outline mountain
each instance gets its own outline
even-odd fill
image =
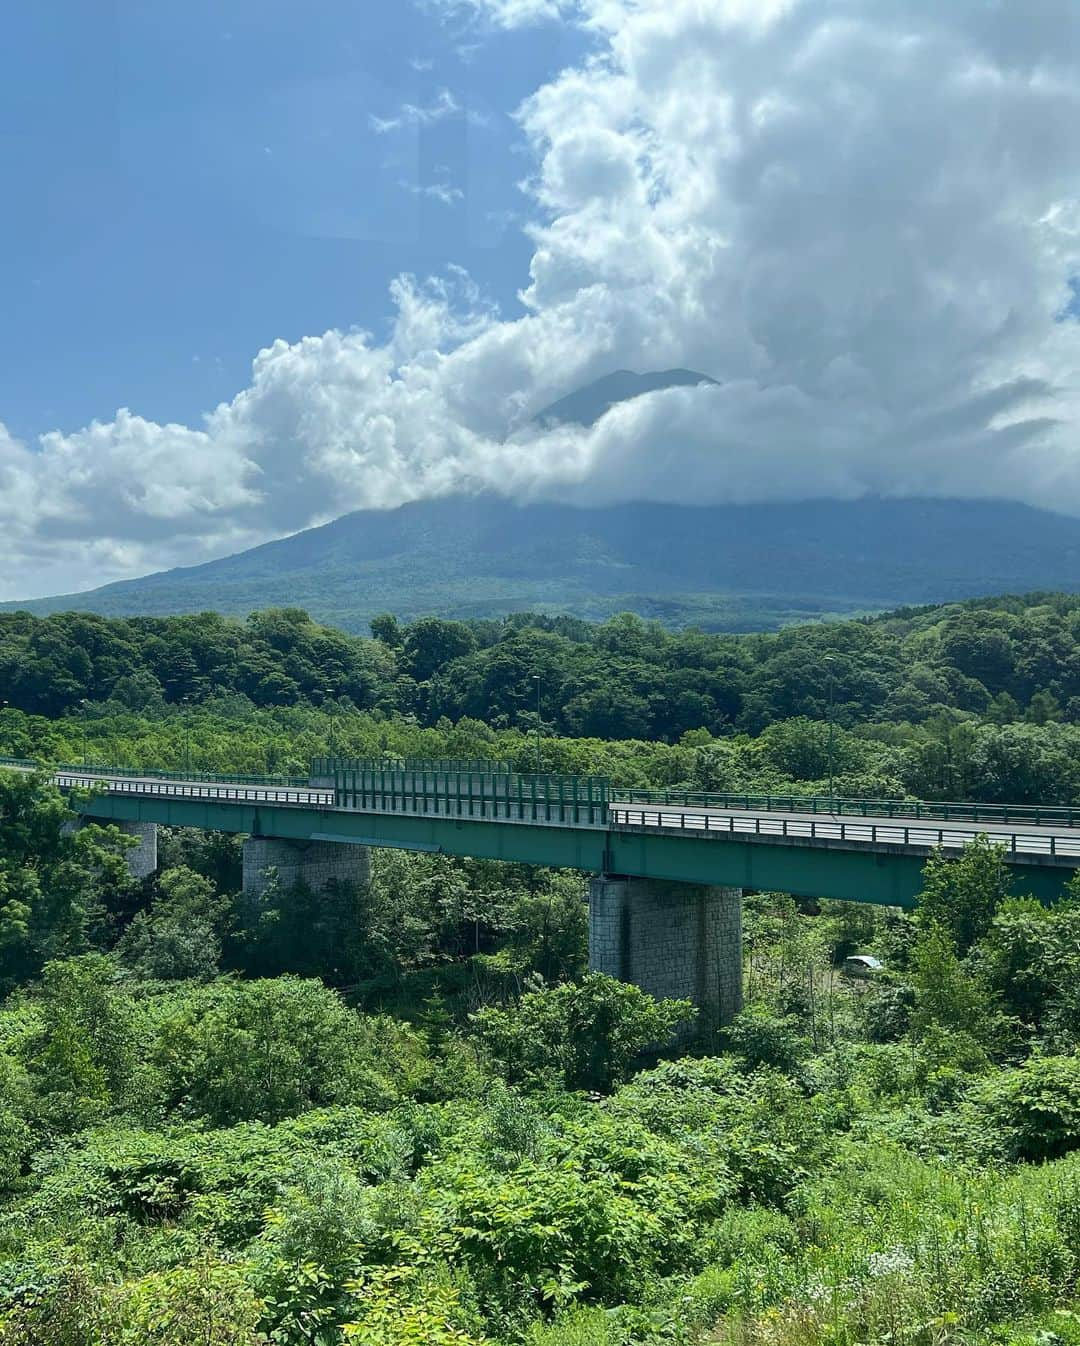
[[[616,371],[572,393],[547,407],[534,417],[535,422],[542,425],[557,423],[575,423],[587,427],[596,423],[613,405],[650,392],[678,386],[694,386],[717,383],[706,375],[683,369],[638,374],[627,370]]]
[[[237,615],[268,606],[294,605],[349,631],[366,631],[371,616],[387,610],[406,620],[423,615],[494,617],[521,610],[574,614],[596,620],[629,609],[676,626],[694,623],[715,630],[771,629],[793,621],[1009,592],[1080,589],[1080,520],[1016,504],[962,500],[865,500],[695,507],[638,503],[592,509],[561,505],[519,505],[498,496],[461,496],[408,504],[392,511],[358,511],[325,525],[199,566],[172,570],[74,595],[3,605],[38,612],[89,610],[109,615],[168,614],[214,609]],[[612,405],[659,389],[716,382],[701,373],[678,369],[640,374],[621,369],[570,394],[536,415],[537,424],[594,424]]]
[[[211,609],[238,614],[269,606],[296,605],[344,629],[364,631],[371,616],[388,609],[404,619],[431,613],[457,617],[488,617],[524,610],[573,613],[596,619],[627,608],[676,626],[695,622],[711,629],[770,629],[794,620],[1033,589],[1080,590],[1080,521],[1016,504],[954,500],[881,500],[689,507],[643,503],[587,509],[555,504],[517,505],[500,497],[480,496],[416,502],[391,511],[358,511],[328,524],[220,560],[112,584],[83,594],[5,605],[39,612],[79,609],[114,615],[181,613]]]

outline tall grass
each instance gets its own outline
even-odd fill
[[[762,1227],[762,1238],[749,1237],[743,1249],[699,1275],[689,1288],[682,1317],[692,1328],[716,1319],[704,1339],[736,1346],[863,1346],[872,1342],[897,1346],[928,1346],[939,1343],[1019,1341],[1026,1325],[1044,1343],[1080,1341],[1079,1321],[1057,1311],[1075,1303],[1080,1262],[1080,1154],[1043,1167],[968,1174],[888,1148],[853,1147],[830,1174],[804,1187],[788,1224]],[[732,1224],[746,1226],[745,1211],[732,1214]],[[716,1234],[719,1246],[726,1242],[722,1227]]]

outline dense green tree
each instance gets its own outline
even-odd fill
[[[374,640],[350,636],[314,622],[299,608],[271,609],[242,622],[209,613],[167,618],[108,619],[75,612],[37,619],[25,613],[0,613],[0,701],[36,715],[78,717],[64,737],[81,748],[80,721],[132,711],[157,717],[177,706],[195,707],[226,695],[265,707],[336,705],[344,715],[353,707],[417,716],[429,724],[469,717],[500,727],[532,728],[537,676],[541,679],[543,721],[555,732],[675,740],[688,731],[760,733],[778,720],[833,720],[844,727],[900,721],[927,726],[924,788],[941,796],[979,787],[943,728],[983,718],[988,728],[1026,722],[1037,730],[1075,722],[1080,704],[1080,627],[1076,597],[1037,595],[913,610],[869,620],[788,628],[774,635],[735,636],[691,631],[673,633],[627,613],[594,627],[578,620],[519,614],[501,621],[454,622],[432,617],[401,625],[388,613],[375,619]],[[1011,778],[1015,763],[992,789],[1036,789],[1043,781]],[[12,720],[7,736],[24,751],[28,745]],[[277,748],[262,754],[262,769],[277,758]]]
[[[389,648],[395,650],[400,649],[403,643],[402,630],[396,617],[390,613],[384,613],[373,617],[369,625],[373,638],[380,641]]]
[[[945,928],[936,923],[924,930],[914,948],[912,960],[912,983],[916,997],[911,1019],[912,1034],[918,1043],[929,1046],[933,1055],[961,1065],[965,1069],[978,1069],[987,1059],[985,1049],[997,1045],[998,1016],[993,996],[982,980],[961,962]]]
[[[111,914],[130,900],[134,885],[124,857],[133,842],[114,827],[86,826],[74,831],[75,819],[59,792],[41,775],[0,770],[0,983],[10,986],[35,974],[47,960],[81,952],[107,939]]]
[[[1011,880],[1002,847],[990,843],[985,836],[978,836],[957,857],[951,857],[942,852],[935,853],[925,866],[922,890],[919,898],[918,919],[925,928],[935,928],[946,934],[958,956],[963,957],[989,930],[996,911],[1009,895]]]
[[[25,1041],[24,1058],[47,1126],[62,1131],[75,1130],[133,1101],[139,1088],[135,1002],[118,985],[114,963],[99,954],[85,954],[79,957],[47,963],[36,998],[39,1016],[37,1030]]]
[[[9,1188],[19,1177],[24,1160],[34,1146],[35,1132],[32,1122],[32,1093],[29,1079],[21,1062],[6,1052],[0,1052],[0,1190]]]
[[[318,982],[281,978],[254,982],[219,982],[189,992],[160,1026],[154,1055],[171,1105],[220,1125],[248,1119],[276,1121],[311,1107],[347,1101],[382,1107],[395,1100],[394,1080],[409,1068],[418,1048],[405,1028],[391,1030],[363,1019]]]
[[[224,926],[228,902],[217,896],[210,880],[185,867],[163,870],[157,879],[154,898],[149,908],[136,914],[118,942],[115,952],[137,976],[152,979],[209,979],[219,971],[222,944],[219,931]]]
[[[442,666],[471,653],[476,647],[476,640],[469,628],[462,623],[432,617],[419,619],[406,629],[403,642],[403,654],[406,666],[413,678],[419,681],[427,680]]]
[[[574,874],[556,874],[540,887],[514,894],[506,905],[504,919],[507,938],[506,953],[516,970],[536,972],[549,982],[575,979],[585,971],[588,955],[588,908],[580,877]]]

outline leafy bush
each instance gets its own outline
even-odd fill
[[[797,1014],[782,1014],[763,1001],[755,1001],[742,1010],[727,1027],[724,1035],[728,1046],[744,1060],[749,1067],[772,1066],[784,1071],[793,1071],[811,1050],[810,1040],[805,1030],[805,1019]]]
[[[366,1020],[345,1006],[339,997],[316,982],[283,978],[254,982],[222,982],[188,990],[159,1028],[154,1060],[164,1076],[166,1103],[219,1126],[250,1119],[273,1121],[313,1108],[346,1101],[379,1108],[392,1106],[409,1071],[424,1054],[419,1039],[405,1027]]]
[[[1080,1056],[1032,1058],[1017,1069],[1001,1071],[978,1085],[971,1095],[972,1105],[999,1131],[1005,1152],[1011,1157],[1022,1160],[1039,1161],[1058,1157],[1080,1146]]]
[[[667,1045],[676,1028],[689,1022],[695,1010],[688,1001],[668,1000],[656,1001],[637,987],[593,972],[577,984],[566,983],[549,989],[529,991],[510,1009],[485,1008],[472,1017],[473,1026],[494,1067],[510,1082],[546,1083],[558,1079],[566,1089],[608,1090],[623,1077],[643,1049]]]

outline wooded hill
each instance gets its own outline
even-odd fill
[[[412,716],[422,725],[467,717],[496,728],[534,725],[536,675],[541,676],[541,714],[548,732],[606,739],[649,738],[672,742],[689,731],[756,733],[771,722],[799,716],[825,719],[832,699],[838,724],[921,722],[944,710],[999,722],[1080,720],[1080,597],[1039,594],[899,612],[873,619],[794,627],[775,634],[738,635],[674,632],[626,613],[601,624],[524,614],[499,621],[457,622],[426,618],[406,625],[387,615],[374,621],[375,639],[350,635],[315,623],[300,609],[270,609],[242,621],[208,613],[182,617],[113,619],[78,612],[38,618],[26,613],[0,613],[0,701],[30,713],[58,717],[90,701],[148,713],[228,695],[264,707],[340,703],[342,707]]]

